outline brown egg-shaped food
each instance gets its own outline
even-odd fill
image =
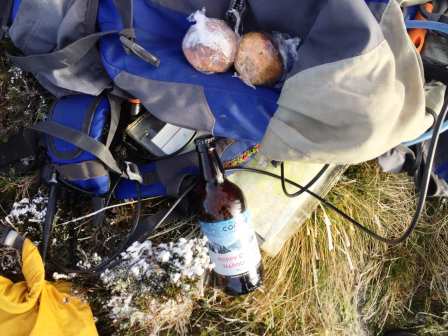
[[[277,47],[270,36],[268,34],[260,32],[251,32],[246,34],[241,38],[235,60],[235,68],[242,80],[250,84],[255,85],[273,86],[282,76],[283,72],[283,64],[282,59]]]
[[[197,70],[208,74],[226,72],[233,65],[237,50],[238,44],[238,37],[234,31],[229,27],[225,21],[206,17],[202,11],[198,11],[191,16],[191,20],[195,21],[195,24],[190,27],[183,40],[182,47],[185,56],[189,63]]]

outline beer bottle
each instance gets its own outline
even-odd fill
[[[244,196],[241,190],[238,186],[226,179],[222,164],[217,154],[214,137],[209,136],[197,138],[195,142],[203,178],[199,182],[195,193],[199,198],[199,222],[203,233],[208,239],[209,256],[214,266],[212,273],[212,280],[215,286],[221,288],[228,294],[236,296],[246,294],[261,286],[263,269],[260,252],[254,230],[251,226],[249,213],[246,207]]]

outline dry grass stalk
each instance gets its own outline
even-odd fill
[[[240,302],[227,299],[217,300],[211,311],[220,309],[225,303],[228,316],[250,318],[236,334],[243,334],[248,331],[269,335],[373,335],[388,326],[414,326],[423,333],[429,322],[418,325],[416,318],[418,312],[429,312],[437,304],[442,312],[448,303],[448,278],[446,269],[448,244],[446,205],[435,217],[424,216],[416,232],[406,244],[393,248],[377,242],[355,229],[330,210],[319,210],[305,224],[299,233],[292,238],[277,257],[265,259],[266,276],[264,292],[259,292],[247,297]],[[339,207],[361,222],[384,235],[398,236],[410,222],[414,209],[415,198],[412,181],[407,176],[382,174],[374,164],[366,164],[351,168],[339,185],[335,188],[329,197]],[[208,326],[209,330],[223,330],[212,317]],[[202,325],[207,325],[207,313],[202,312]],[[225,327],[231,329],[233,324],[229,321]]]

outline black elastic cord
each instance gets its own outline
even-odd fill
[[[88,275],[93,276],[97,276],[101,274],[104,270],[108,268],[112,268],[119,264],[122,260],[117,259],[128,247],[129,243],[129,239],[136,230],[140,220],[141,202],[139,202],[140,209],[137,209],[138,215],[135,217],[138,217],[138,221],[135,222],[132,229],[118,250],[109,257],[97,266],[91,269],[87,270],[77,269],[73,269],[67,268],[58,264],[54,265],[62,271],[66,273],[71,273]],[[179,197],[167,211],[161,219],[155,225],[152,231],[156,230],[161,225],[162,225],[172,212],[176,209],[179,204],[189,193],[196,185],[196,183],[192,183],[191,185],[187,187]],[[138,188],[139,197],[140,199],[140,185]],[[146,236],[141,238],[146,238],[147,234]]]
[[[141,216],[142,205],[141,198],[142,200],[141,193],[141,188],[140,183],[135,181],[136,190],[137,194],[137,202],[135,211],[134,211],[132,223],[133,223],[131,230],[127,237],[131,237],[138,227]],[[94,268],[100,271],[108,267],[108,265],[124,251],[128,248],[129,242],[127,238],[121,243],[120,247],[116,249],[114,253]]]
[[[280,165],[281,175],[281,183],[282,189],[285,195],[290,198],[294,198],[299,196],[305,192],[315,184],[323,175],[330,165],[328,164],[324,165],[322,169],[302,188],[296,192],[294,193],[289,193],[287,190],[285,180],[285,171],[284,167],[285,165],[283,161]]]
[[[122,178],[123,177],[119,176],[114,183],[108,194],[105,204],[105,207],[109,206],[111,200],[115,191],[119,184]],[[139,185],[138,189],[140,187]]]
[[[141,239],[145,239],[161,225],[162,225],[169,216],[176,208],[179,204],[188,194],[196,185],[196,183],[194,183],[186,189],[164,215],[157,223],[153,228],[151,232],[148,232],[144,235],[139,238]],[[110,262],[104,267],[99,268],[99,266],[92,271],[88,271],[91,273],[96,274],[103,272],[106,268],[112,268],[118,265],[122,261],[116,258],[124,251],[127,247],[119,253],[111,258],[109,258]],[[127,236],[131,237],[132,233]]]
[[[285,178],[283,173],[283,176],[253,168],[235,168],[227,169],[226,172],[231,172],[244,171],[264,175],[281,180],[283,184],[287,183],[301,189],[304,192],[306,192],[317,199],[323,204],[337,213],[356,227],[370,236],[375,239],[382,242],[393,246],[401,243],[408,238],[415,228],[422,213],[425,204],[433,165],[440,134],[444,120],[445,120],[448,110],[448,90],[447,90],[442,111],[437,118],[437,120],[433,130],[433,135],[430,143],[428,159],[420,185],[418,189],[420,192],[416,210],[410,224],[400,237],[392,239],[387,238],[379,235],[361,224],[348,215],[331,203],[315,193],[297,183]]]

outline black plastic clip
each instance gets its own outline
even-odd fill
[[[229,8],[227,11],[225,16],[226,20],[229,24],[234,30],[237,34],[241,34],[243,30],[243,19],[247,10],[247,1],[245,0],[232,0],[230,3]]]

